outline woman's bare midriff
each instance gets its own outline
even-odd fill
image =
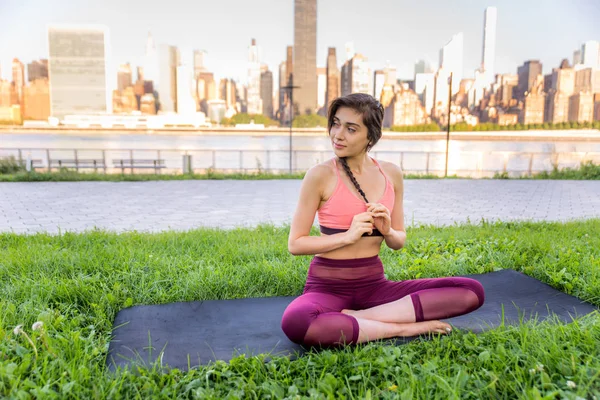
[[[382,236],[378,236],[374,237],[362,237],[355,243],[324,253],[316,254],[316,256],[332,259],[350,259],[372,257],[379,254],[383,240]],[[327,236],[329,235],[321,234],[323,236]]]

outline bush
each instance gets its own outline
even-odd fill
[[[0,174],[10,174],[25,171],[25,167],[20,163],[19,163],[14,156],[11,156],[7,158],[0,158]]]
[[[307,115],[300,115],[294,118],[292,126],[298,128],[314,128],[318,127],[327,128],[328,124],[328,120],[324,117],[316,114],[311,114]]]
[[[224,118],[221,120],[221,124],[227,126],[234,126],[237,124],[250,124],[253,120],[255,124],[263,124],[266,126],[279,126],[279,122],[271,119],[264,115],[256,114],[239,113],[230,118]]]

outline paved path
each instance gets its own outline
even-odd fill
[[[0,183],[0,232],[33,233],[37,232],[82,231],[96,227],[119,232],[133,230],[143,231],[186,230],[204,226],[230,228],[241,226],[254,226],[260,223],[269,222],[277,225],[289,223],[295,208],[301,182],[295,180],[233,181],[213,181],[96,182]],[[425,224],[445,225],[464,222],[469,219],[475,224],[483,218],[489,220],[549,220],[560,221],[585,218],[600,218],[600,181],[506,180],[419,180],[407,179],[405,183],[404,209],[407,226]]]

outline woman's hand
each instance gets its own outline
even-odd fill
[[[366,233],[370,235],[373,231],[374,225],[374,220],[373,216],[371,212],[363,212],[365,213],[358,214],[354,216],[350,227],[346,233],[347,237],[351,244],[356,242]]]
[[[379,203],[367,203],[367,212],[373,213],[374,221],[374,226],[381,234],[385,236],[389,234],[391,229],[391,220],[390,211],[383,205]]]

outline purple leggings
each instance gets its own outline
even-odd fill
[[[484,290],[481,284],[473,279],[460,277],[434,278],[399,281],[390,281],[385,278],[383,264],[378,256],[354,259],[336,260],[315,256],[311,262],[306,283],[302,295],[293,300],[284,311],[281,324],[282,329],[289,339],[295,343],[310,346],[332,346],[357,343],[359,335],[359,323],[353,316],[341,313],[341,309],[362,310],[394,301],[410,295],[415,312],[416,322],[453,317],[474,311],[484,303]]]

